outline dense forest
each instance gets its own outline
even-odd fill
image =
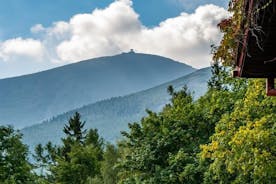
[[[176,91],[169,85],[168,92],[171,96],[171,102],[164,107],[162,111],[158,113],[147,111],[147,115],[139,122],[129,124],[129,132],[122,132],[123,138],[117,145],[108,144],[100,137],[96,129],[84,130],[84,123],[79,113],[70,118],[63,130],[65,135],[60,146],[53,145],[50,141],[47,145],[37,145],[34,156],[35,162],[30,164],[27,157],[28,153],[27,147],[21,143],[21,135],[10,127],[0,127],[1,151],[0,180],[4,183],[103,183],[111,184],[116,183],[128,184],[135,183],[258,183],[276,183],[276,177],[276,133],[275,125],[276,117],[276,98],[265,96],[263,80],[242,80],[229,77],[228,70],[219,64],[214,64],[212,68],[213,75],[208,84],[209,90],[205,95],[195,101],[185,86],[181,91]]]
[[[233,0],[230,4],[230,11],[234,13],[232,19],[222,22],[221,28],[225,35],[220,46],[214,49],[214,62],[212,68],[212,76],[208,83],[208,91],[197,100],[193,98],[187,87],[183,86],[183,90],[176,90],[170,85],[167,90],[170,96],[170,102],[159,113],[146,110],[147,115],[138,122],[130,123],[128,131],[122,132],[122,139],[115,145],[109,144],[103,140],[96,129],[85,129],[85,123],[81,118],[81,114],[75,113],[69,120],[62,130],[64,135],[59,146],[50,142],[45,145],[37,144],[33,157],[35,161],[30,163],[28,157],[28,147],[21,142],[22,135],[11,127],[0,126],[0,181],[5,184],[47,184],[51,183],[70,184],[165,184],[199,184],[203,183],[208,184],[218,183],[222,184],[249,183],[272,184],[276,183],[276,98],[265,96],[265,81],[260,79],[236,79],[231,77],[229,67],[234,57],[235,43],[234,38],[238,33],[241,15],[239,9],[242,1]]]

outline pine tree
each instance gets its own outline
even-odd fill
[[[45,168],[48,168],[50,175],[43,177],[51,183],[74,184],[84,184],[91,181],[94,181],[97,176],[100,176],[100,165],[103,158],[103,139],[99,135],[97,129],[90,129],[86,134],[87,130],[84,130],[85,122],[81,121],[81,116],[77,111],[74,116],[69,119],[68,124],[65,125],[63,131],[66,136],[62,140],[62,146],[53,146],[50,142],[44,147],[39,144],[36,148],[36,153],[35,157],[37,161],[46,164]]]
[[[80,120],[81,116],[80,115],[77,111],[74,116],[69,119],[68,125],[65,125],[63,131],[68,137],[73,139],[74,141],[82,143],[83,140],[85,136],[86,130],[83,130],[85,123]]]

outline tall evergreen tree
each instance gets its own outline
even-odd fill
[[[85,123],[80,120],[81,117],[79,113],[77,112],[75,112],[75,115],[69,119],[68,124],[69,125],[65,125],[63,131],[65,133],[68,138],[72,138],[74,141],[79,142],[81,143],[85,137],[86,130],[83,130]]]
[[[74,116],[69,119],[68,124],[66,124],[63,130],[66,136],[62,140],[62,146],[53,146],[50,142],[44,147],[39,144],[36,148],[36,153],[35,157],[38,162],[46,163],[46,168],[49,168],[50,175],[46,176],[46,178],[49,182],[65,184],[84,184],[90,181],[94,181],[95,176],[100,176],[100,168],[101,162],[103,158],[103,139],[99,135],[97,129],[90,129],[86,134],[87,130],[84,130],[85,122],[81,121],[81,116],[77,111]]]

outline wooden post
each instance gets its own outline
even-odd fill
[[[267,96],[276,96],[276,92],[274,78],[267,78],[266,86],[267,92]]]

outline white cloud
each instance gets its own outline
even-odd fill
[[[20,58],[21,57],[33,60],[39,61],[43,58],[44,54],[44,47],[42,43],[40,41],[32,39],[28,39],[16,38],[14,39],[6,40],[5,42],[1,43],[0,44],[0,58],[5,61],[8,61]]]
[[[117,0],[104,9],[97,9],[90,13],[84,14],[78,14],[74,16],[67,22],[62,21],[54,23],[51,27],[45,28],[41,25],[36,25],[30,30],[34,33],[43,33],[40,41],[30,39],[24,40],[20,38],[18,42],[24,42],[25,44],[29,41],[33,41],[36,49],[25,49],[26,46],[22,47],[15,43],[13,49],[5,49],[1,45],[0,52],[0,58],[7,58],[12,53],[16,54],[20,53],[32,56],[41,56],[42,49],[47,47],[47,59],[53,62],[73,62],[96,57],[116,54],[134,49],[137,52],[147,53],[160,55],[184,62],[196,67],[204,67],[209,65],[211,61],[210,48],[211,43],[217,44],[222,36],[217,27],[217,23],[228,15],[227,11],[220,7],[213,5],[206,5],[198,7],[193,14],[183,13],[177,17],[168,19],[160,23],[158,26],[151,28],[145,26],[139,21],[139,16],[132,7],[132,1],[128,0]]]
[[[192,14],[183,13],[178,17],[169,19],[163,22],[157,27],[153,29],[143,29],[141,33],[140,37],[137,38],[135,48],[137,50],[148,53],[153,53],[165,56],[181,61],[185,62],[193,66],[197,67],[201,67],[208,66],[211,60],[210,47],[211,44],[219,42],[221,35],[216,25],[220,20],[226,16],[226,11],[222,8],[212,5],[206,5],[201,7],[200,7]]]
[[[30,29],[32,33],[36,33],[43,32],[45,29],[42,24],[37,24],[34,26],[30,28],[32,29]]]
[[[58,36],[63,36],[69,33],[70,33],[71,29],[70,31],[70,27],[69,23],[62,21],[58,21],[60,22],[56,22],[52,25],[54,25],[53,27],[47,30],[48,34]]]
[[[69,23],[72,29],[72,34],[70,39],[62,42],[57,46],[57,54],[62,61],[76,61],[106,55],[119,53],[133,48],[138,52],[156,54],[168,57],[185,62],[193,66],[198,67],[208,66],[211,62],[210,45],[219,42],[221,35],[217,27],[217,23],[228,15],[227,10],[214,5],[206,5],[197,8],[195,12],[191,14],[183,13],[177,17],[166,20],[159,25],[153,28],[146,28],[139,20],[139,15],[132,9],[131,4],[122,1],[118,1],[113,3],[107,8],[103,10],[96,10],[89,14],[80,14],[73,17]]]
[[[121,52],[123,44],[122,39],[127,39],[130,45],[132,40],[129,40],[129,36],[133,35],[135,32],[139,32],[141,29],[141,24],[138,19],[139,16],[134,11],[131,6],[131,1],[126,0],[124,1],[117,1],[111,4],[110,6],[103,10],[96,10],[89,14],[80,14],[76,15],[71,19],[69,23],[71,27],[72,33],[71,38],[60,43],[57,47],[57,53],[61,60],[66,61],[75,61],[106,55],[113,54]]]
[[[37,34],[41,34],[41,33],[47,36],[48,39],[52,37],[61,38],[59,37],[63,38],[67,35],[70,34],[70,27],[69,23],[68,23],[64,21],[60,21],[58,22],[54,22],[51,27],[46,28],[42,25],[41,24],[37,24],[35,25],[30,29],[32,33]]]

